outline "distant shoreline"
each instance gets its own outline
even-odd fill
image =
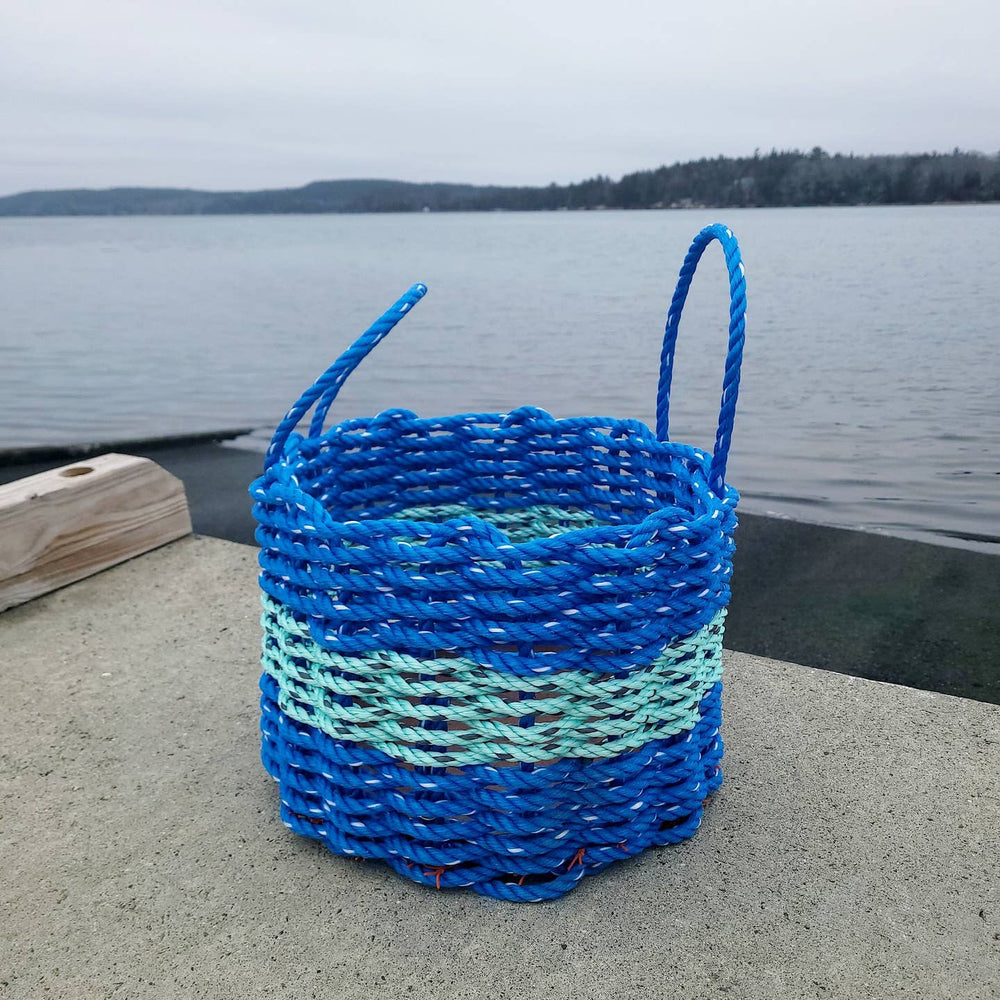
[[[658,209],[662,210],[844,206],[994,204],[1000,202],[1000,156],[961,151],[885,156],[830,155],[818,147],[809,152],[774,150],[749,157],[702,159],[628,174],[616,181],[601,175],[568,185],[511,186],[362,179],[318,181],[296,188],[237,191],[134,187],[31,191],[0,197],[0,217],[175,215],[368,214],[515,211],[584,211]]]
[[[142,212],[120,213],[93,212],[18,214],[5,214],[0,210],[0,222],[21,219],[64,219],[188,218],[248,218],[350,216],[470,215],[581,214],[600,212],[700,212],[740,210],[801,210],[819,208],[843,209],[874,208],[920,208],[990,207],[1000,205],[1000,199],[987,201],[965,202],[904,202],[885,204],[862,203],[823,205],[727,206],[709,204],[680,207],[649,207],[627,208],[609,207],[562,209],[445,209],[426,212],[408,209],[368,211],[358,210],[299,211],[191,212]]]

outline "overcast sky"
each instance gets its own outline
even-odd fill
[[[689,0],[564,0],[494,3],[483,0],[268,0],[8,0],[0,13],[0,194],[39,188],[157,185],[228,189],[295,186],[317,179],[360,177],[529,184],[562,183],[602,173],[613,176],[678,160],[792,147],[859,153],[964,149],[1000,150],[1000,2],[996,0]]]

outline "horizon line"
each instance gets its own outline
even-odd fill
[[[722,160],[746,160],[765,159],[772,156],[812,156],[817,152],[830,158],[873,159],[898,159],[918,157],[973,156],[988,159],[1000,159],[1000,151],[991,153],[957,147],[947,152],[936,150],[896,153],[881,153],[829,152],[818,145],[808,150],[771,148],[766,154],[757,149],[752,154],[732,155],[721,154],[661,163],[655,166],[635,169],[624,173],[616,179],[602,173],[578,180],[531,183],[510,183],[436,180],[432,181],[418,181],[389,177],[336,177],[316,178],[297,185],[233,188],[196,187],[187,185],[118,183],[105,186],[38,188],[23,189],[0,195],[0,200],[27,195],[88,192],[101,193],[120,191],[163,191],[218,195],[239,195],[300,190],[315,184],[334,183],[384,183],[417,186],[446,186],[480,188],[541,189],[551,187],[567,187],[597,178],[606,178],[616,184],[630,176],[683,165]]]

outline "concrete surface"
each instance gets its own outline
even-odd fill
[[[246,546],[196,536],[0,615],[0,673],[6,684],[0,734],[0,998],[135,997],[517,998],[725,997],[730,998],[992,998],[1000,993],[1000,708],[740,654],[727,654],[725,783],[694,840],[614,866],[556,902],[521,906],[412,885],[378,863],[342,859],[284,829],[279,820],[276,788],[258,763],[256,690],[258,638],[255,552]]]
[[[788,661],[1000,704],[1000,559],[997,555],[749,514],[741,509],[727,639],[731,648]],[[255,528],[246,487],[260,473],[263,455],[190,437],[179,440],[116,445],[117,449],[151,458],[184,481],[196,532],[253,545]],[[0,484],[74,460],[63,451],[0,454]]]

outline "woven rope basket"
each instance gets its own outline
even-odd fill
[[[700,824],[705,799],[721,784],[721,649],[739,495],[725,481],[744,337],[745,281],[738,245],[730,230],[717,224],[698,234],[685,259],[667,319],[658,394],[656,435],[639,421],[594,417],[557,419],[536,408],[425,419],[398,408],[323,430],[326,414],[346,378],[426,292],[423,284],[412,287],[307,390],[276,429],[261,477],[252,484],[263,591],[262,760],[279,787],[285,825],[343,855],[383,859],[405,877],[439,888],[460,887],[518,902],[556,897],[615,860],[690,837]],[[692,276],[707,244],[721,242],[731,280],[729,346],[714,454],[668,440],[669,396],[678,324]],[[315,407],[306,437],[293,429]]]

